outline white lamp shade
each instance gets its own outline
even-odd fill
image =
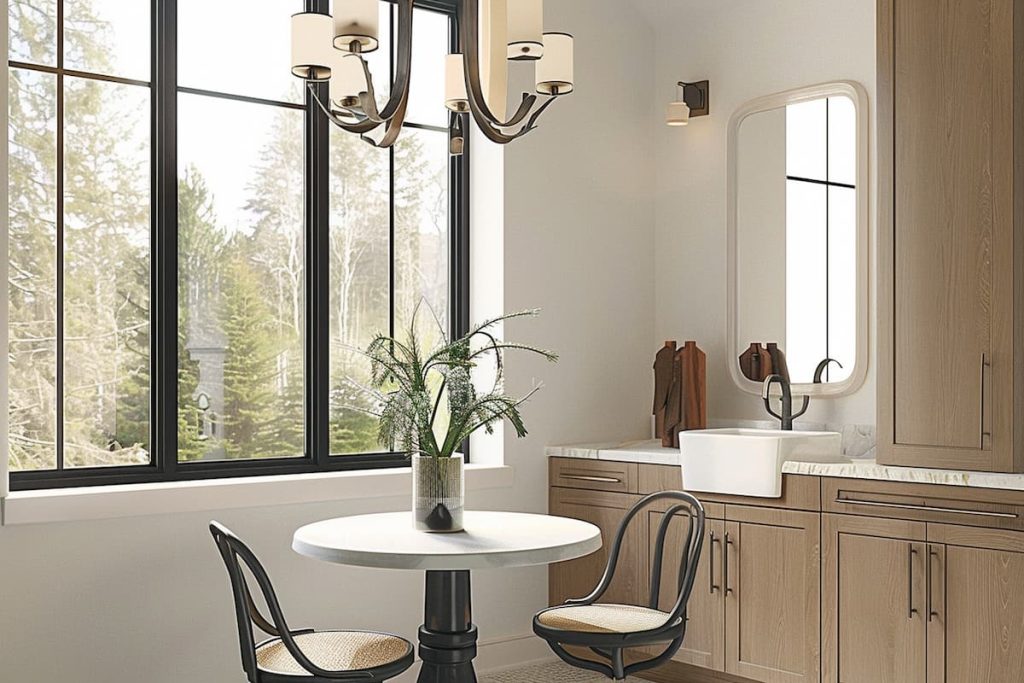
[[[468,110],[468,100],[464,68],[464,57],[460,54],[450,54],[446,56],[445,80],[445,105],[449,110],[457,112],[464,112]]]
[[[684,126],[688,125],[690,114],[690,107],[683,101],[677,101],[669,104],[667,109],[666,122],[668,126]]]
[[[543,0],[507,0],[507,20],[508,60],[538,60],[544,55],[543,17]]]
[[[335,51],[335,56],[332,62],[332,73],[330,81],[330,98],[332,105],[332,109],[344,110],[345,107],[357,104],[360,93],[367,91],[367,84],[362,60],[358,55],[339,52]]]
[[[574,88],[574,40],[571,35],[564,33],[544,33],[544,55],[537,63],[536,72],[536,89],[538,93],[549,95],[564,95],[572,92]]]
[[[333,43],[335,48],[342,51],[368,53],[378,49],[379,23],[378,0],[334,0],[334,34]]]
[[[292,51],[292,72],[295,76],[312,81],[325,81],[331,77],[330,61],[331,53],[332,21],[330,16],[316,13],[307,13],[293,14],[291,43]]]

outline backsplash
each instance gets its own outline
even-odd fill
[[[843,453],[846,457],[853,459],[876,459],[876,427],[872,425],[851,425],[805,422],[798,419],[794,425],[795,430],[808,431],[828,431],[841,433]],[[711,419],[709,423],[709,428],[721,428],[736,427],[758,429],[778,429],[778,422],[771,420],[717,420]]]

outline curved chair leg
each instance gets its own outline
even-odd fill
[[[559,644],[552,641],[548,641],[549,646],[561,659],[572,666],[597,672],[610,678],[614,678],[614,671],[611,667],[595,661],[581,659],[569,653]]]
[[[668,645],[668,647],[660,654],[650,659],[633,663],[625,668],[625,673],[629,675],[649,669],[657,667],[671,659],[679,650],[683,641],[682,636]]]

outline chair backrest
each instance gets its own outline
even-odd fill
[[[253,628],[254,626],[271,636],[279,637],[281,632],[288,630],[267,573],[250,548],[228,529],[214,520],[209,528],[228,572],[233,596],[243,668],[251,681],[257,681],[256,646]],[[271,614],[272,623],[261,614],[253,599],[243,565],[247,567],[255,579]]]
[[[292,658],[311,675],[320,679],[343,680],[373,679],[372,673],[360,671],[332,671],[321,668],[308,658],[295,641],[294,635],[312,631],[293,631],[289,628],[270,580],[264,568],[250,548],[228,529],[214,520],[209,528],[227,568],[231,582],[237,622],[243,667],[251,682],[259,683],[259,671],[257,663],[253,625],[273,637],[279,638]],[[270,619],[265,618],[253,600],[243,566],[247,567],[255,580],[270,614]]]
[[[609,552],[608,562],[604,574],[593,592],[585,598],[568,601],[568,604],[590,604],[600,599],[613,580],[625,537],[631,524],[638,515],[661,501],[672,501],[671,505],[662,511],[659,506],[658,512],[663,514],[654,542],[651,571],[651,589],[648,606],[653,609],[658,609],[661,596],[661,584],[666,544],[673,520],[682,517],[687,520],[685,535],[681,536],[683,542],[677,581],[677,594],[668,623],[673,623],[683,615],[692,589],[703,545],[705,522],[705,511],[699,500],[691,494],[681,491],[666,491],[651,494],[643,498],[628,511],[620,524]]]

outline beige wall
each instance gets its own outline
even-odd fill
[[[662,108],[672,97],[676,80],[711,80],[711,116],[693,120],[687,128],[656,127],[656,144],[655,257],[657,314],[652,345],[673,338],[698,340],[708,353],[709,416],[714,419],[762,419],[765,415],[759,397],[742,392],[729,377],[726,357],[726,145],[729,118],[741,104],[758,96],[822,82],[846,79],[862,82],[869,94],[870,115],[874,118],[875,70],[875,0],[790,0],[782,3],[757,0],[635,0],[657,28],[656,105]],[[875,424],[874,328],[872,323],[869,373],[866,383],[857,393],[842,399],[813,401],[807,418],[814,421]],[[872,290],[869,320],[874,320],[874,294]],[[874,264],[868,277],[873,289]],[[874,124],[869,145],[873,149]],[[875,175],[871,173],[872,196]],[[869,251],[874,255],[874,237]]]
[[[548,26],[576,33],[578,92],[552,109],[537,132],[508,150],[504,163],[504,257],[497,268],[476,268],[476,287],[490,296],[503,296],[506,309],[543,307],[543,318],[515,325],[509,333],[558,350],[564,358],[557,366],[520,360],[509,363],[509,389],[520,392],[542,379],[546,388],[525,411],[531,437],[519,442],[506,435],[506,460],[516,469],[513,488],[469,495],[470,507],[542,511],[546,509],[544,444],[644,433],[647,425],[650,337],[654,322],[652,128],[648,125],[652,100],[653,35],[621,0],[548,0]],[[205,527],[212,512],[0,528],[0,680],[35,683],[69,680],[103,683],[218,683],[241,680],[226,579]],[[421,618],[421,575],[344,569],[301,558],[289,549],[291,532],[301,524],[331,516],[408,508],[406,498],[258,508],[215,514],[250,540],[274,577],[294,625],[345,625],[392,629],[412,637]],[[545,569],[476,572],[474,612],[484,643],[481,660],[484,667],[525,661],[548,653],[530,633],[531,616],[547,602]],[[473,208],[480,234],[476,249],[500,239],[501,198],[492,195]]]

